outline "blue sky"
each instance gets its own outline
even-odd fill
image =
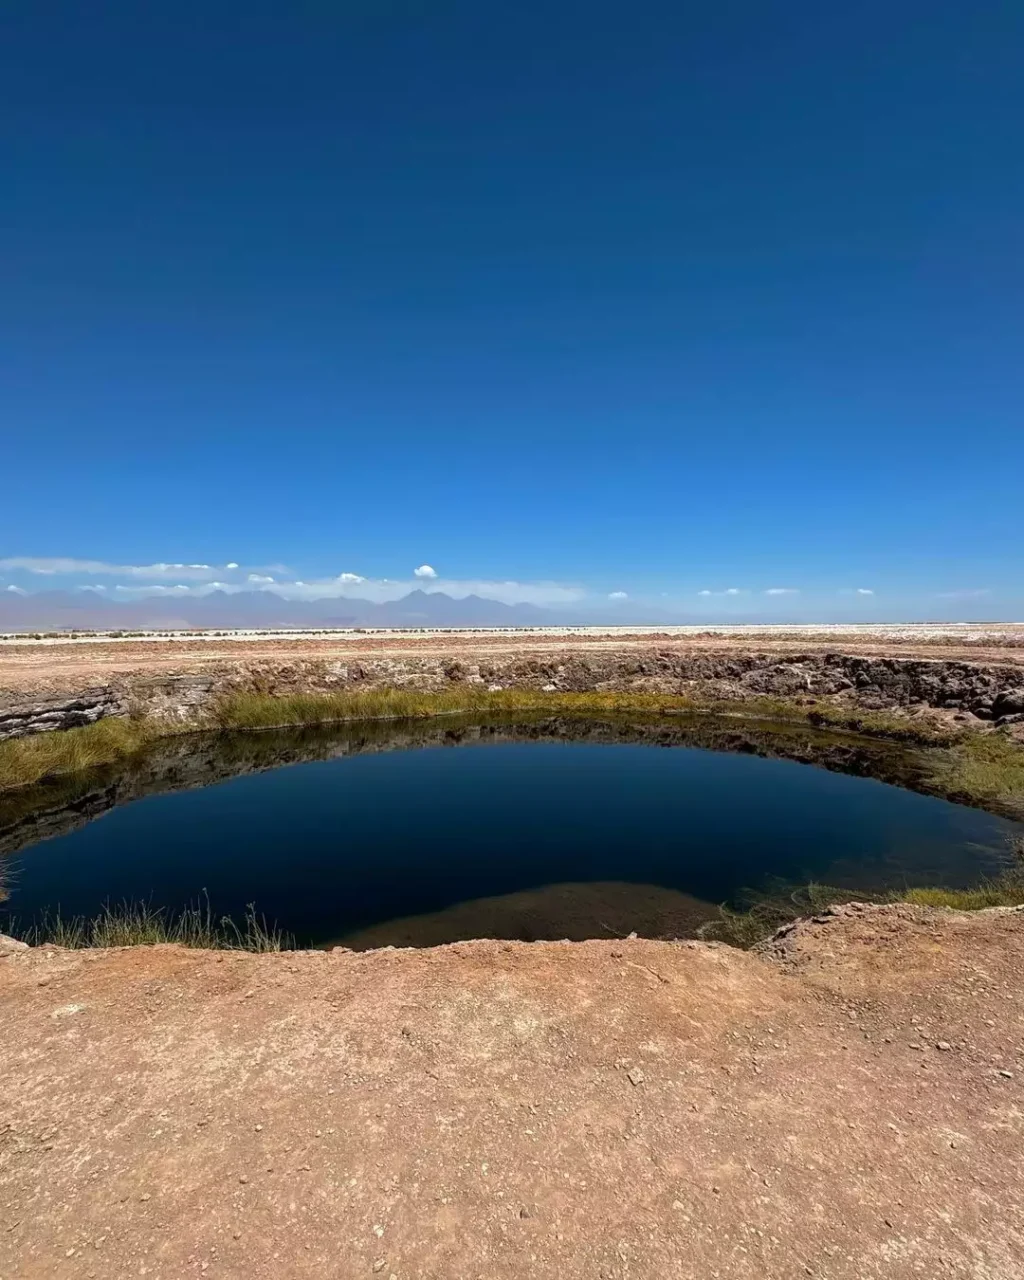
[[[603,3],[352,0],[345,4],[23,3],[0,16],[0,493],[0,590],[89,583],[125,596],[150,588],[205,592],[211,583],[384,598],[411,585],[597,608],[614,592],[691,617],[1024,617],[1024,428],[1024,6],[992,3]]]

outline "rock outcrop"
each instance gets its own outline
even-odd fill
[[[0,741],[36,733],[79,727],[93,723],[107,716],[125,715],[128,711],[127,701],[121,693],[108,686],[84,691],[71,697],[9,701],[6,705],[0,702]]]

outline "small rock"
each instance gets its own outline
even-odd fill
[[[998,1071],[998,1075],[1003,1078],[1010,1079],[1014,1078],[1012,1071],[1005,1069],[1001,1069]]]
[[[644,1082],[645,1077],[643,1072],[639,1067],[634,1067],[627,1072],[627,1077],[634,1087],[638,1086]]]
[[[940,1040],[935,1044],[936,1049],[943,1052],[951,1051],[952,1047],[950,1042]]]
[[[386,1265],[386,1259],[382,1258],[378,1258],[372,1265],[372,1270],[374,1273],[378,1273],[382,1271]]]
[[[58,1007],[52,1011],[51,1017],[55,1018],[62,1018],[74,1015],[81,1012],[85,1009],[85,1004],[75,1003]]]
[[[239,1176],[238,1180],[240,1184],[248,1184],[249,1180],[248,1176],[243,1174]]]
[[[1024,687],[1016,689],[1003,691],[993,700],[992,712],[997,717],[1004,717],[1024,713]]]

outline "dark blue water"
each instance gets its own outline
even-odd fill
[[[1005,865],[1012,824],[990,815],[863,777],[851,777],[791,761],[689,748],[580,742],[507,741],[442,750],[408,749],[289,765],[198,789],[137,799],[71,832],[18,851],[5,874],[11,895],[3,910],[23,921],[58,906],[64,915],[94,915],[106,901],[139,900],[176,910],[205,893],[214,911],[240,917],[249,902],[305,944],[344,940],[368,930],[361,942],[418,941],[414,917],[424,920],[427,942],[450,936],[607,936],[609,932],[664,932],[689,903],[740,902],[744,892],[777,880],[803,884],[811,880],[867,891],[908,884],[967,884]]]

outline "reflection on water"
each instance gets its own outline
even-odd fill
[[[774,879],[818,880],[867,891],[903,883],[967,883],[1000,866],[1012,823],[877,781],[917,784],[917,757],[890,744],[797,728],[675,717],[637,721],[611,716],[600,719],[555,718],[381,722],[282,732],[170,739],[133,762],[7,797],[0,805],[0,867],[6,868],[11,912],[23,919],[59,905],[64,914],[94,914],[106,900],[139,899],[176,910],[206,890],[215,910],[238,918],[250,901],[305,944],[423,945],[477,936],[520,937],[690,936],[717,904]]]

